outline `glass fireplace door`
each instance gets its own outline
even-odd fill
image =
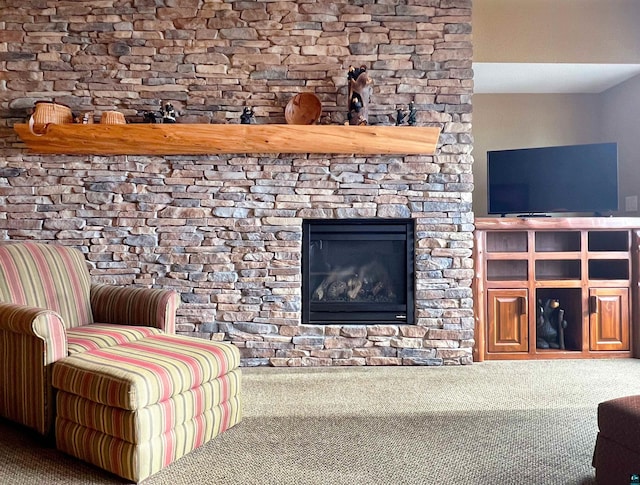
[[[414,241],[413,220],[366,220],[327,221],[304,221],[303,229],[303,323],[413,323],[413,253]]]

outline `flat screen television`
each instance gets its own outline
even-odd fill
[[[488,214],[511,214],[584,213],[601,215],[618,210],[618,154],[616,142],[591,144],[491,151],[487,151],[487,170]]]

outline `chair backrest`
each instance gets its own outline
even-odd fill
[[[84,256],[79,250],[61,245],[25,242],[14,243],[8,242],[0,244],[0,302],[13,303],[49,309],[60,314],[67,329],[94,322],[90,304],[90,277]]]

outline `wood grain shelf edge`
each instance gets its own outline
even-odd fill
[[[137,124],[115,125],[93,124],[51,124],[44,127],[42,136],[33,135],[26,124],[15,124],[14,129],[22,140],[32,152],[47,154],[133,155],[187,155],[220,154],[298,153],[361,154],[430,155],[436,153],[441,127],[312,125],[293,125],[271,124],[261,125],[179,124]]]

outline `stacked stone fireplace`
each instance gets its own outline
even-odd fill
[[[174,288],[182,294],[178,332],[204,338],[234,341],[241,349],[244,366],[433,365],[470,363],[473,342],[472,259],[471,15],[471,0],[378,0],[265,2],[108,0],[99,2],[7,2],[1,19],[0,48],[0,240],[32,239],[76,246],[85,251],[94,279],[109,283]],[[141,112],[157,109],[161,100],[173,103],[183,123],[238,123],[244,106],[253,107],[257,123],[283,123],[285,103],[298,92],[316,92],[324,106],[320,123],[343,124],[347,112],[346,73],[349,65],[366,65],[374,84],[370,124],[391,124],[412,100],[418,110],[417,124],[443,128],[435,155],[236,154],[201,156],[94,156],[43,155],[28,153],[11,128],[26,119],[35,100],[54,99],[80,111],[122,110],[130,122],[140,121]],[[392,312],[362,310],[357,319],[305,317],[319,283],[305,283],[305,229],[308,221],[364,221],[410,225],[411,254],[405,256],[404,288],[398,289],[397,274],[378,275],[384,288],[360,305],[393,308]],[[353,256],[353,263],[361,268],[368,264]]]

